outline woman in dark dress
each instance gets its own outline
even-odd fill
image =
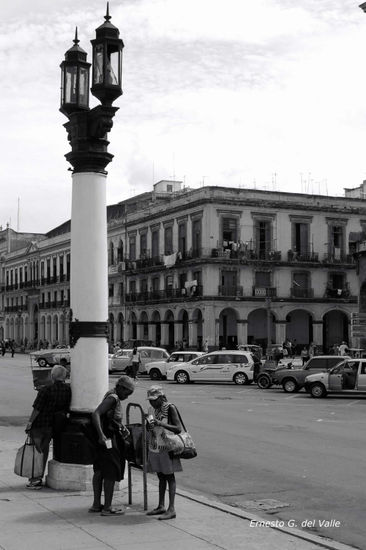
[[[93,481],[94,500],[89,512],[100,513],[104,516],[113,516],[125,513],[124,507],[112,508],[112,502],[115,483],[123,479],[124,475],[126,453],[125,452],[125,440],[129,435],[129,431],[122,423],[122,401],[134,392],[134,381],[124,374],[117,382],[115,388],[107,392],[102,401],[92,415],[92,421],[97,433],[98,441],[95,459],[92,466],[94,470]],[[104,488],[104,506],[101,505],[101,496]]]
[[[182,471],[180,459],[172,456],[165,448],[164,442],[166,441],[165,430],[178,434],[183,430],[175,406],[167,401],[167,399],[160,386],[152,386],[147,393],[147,399],[149,400],[151,407],[148,414],[148,425],[150,433],[149,442],[148,465],[148,471],[157,473],[159,481],[159,500],[157,508],[148,512],[147,515],[159,515],[159,520],[168,520],[176,517],[176,513],[174,505],[175,500],[176,488],[175,472]],[[169,492],[169,506],[165,510],[165,496],[167,485]]]

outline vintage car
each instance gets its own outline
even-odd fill
[[[284,391],[288,393],[292,393],[300,391],[304,387],[305,379],[309,374],[320,372],[324,372],[330,369],[345,359],[345,356],[339,356],[331,355],[327,356],[324,355],[320,356],[314,356],[307,361],[303,367],[299,368],[288,368],[289,366],[274,369],[272,372],[264,372],[259,375],[257,381],[258,385],[262,390],[270,387],[273,385],[282,385]]]
[[[70,351],[70,347],[66,345],[59,345],[55,347],[55,348],[35,351],[30,353],[31,361],[37,362],[40,367],[55,366],[53,365],[60,364],[66,366],[70,364],[71,356]]]
[[[169,353],[163,348],[144,346],[136,347],[140,354],[140,359],[139,374],[146,374],[146,364],[157,361],[166,361],[169,357]],[[122,349],[114,354],[110,355],[108,359],[109,371],[110,373],[116,371],[126,371],[132,364],[132,349]]]
[[[145,365],[146,370],[146,374],[150,376],[151,380],[159,380],[163,378],[166,378],[167,370],[173,363],[179,363],[188,362],[201,356],[205,353],[197,351],[191,351],[185,350],[183,351],[179,351],[173,352],[169,358],[163,361],[156,361]]]
[[[305,388],[312,397],[317,398],[325,397],[329,393],[346,393],[355,394],[366,393],[366,359],[347,359],[334,367],[329,371],[310,375],[306,377],[305,384]]]
[[[222,350],[208,353],[198,358],[186,363],[176,363],[171,365],[167,371],[167,380],[175,381],[180,384],[199,381],[204,382],[233,382],[236,384],[249,384],[253,382],[254,368],[254,358],[250,352],[235,350]]]

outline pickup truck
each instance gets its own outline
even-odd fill
[[[315,356],[309,359],[301,369],[285,369],[277,370],[275,377],[276,379],[274,383],[282,385],[284,392],[291,393],[298,392],[305,384],[306,377],[313,373],[326,372],[336,365],[345,360],[348,356],[323,355],[321,356]]]
[[[320,398],[324,397],[329,393],[338,393],[357,394],[366,393],[366,359],[348,359],[334,367],[329,372],[318,373],[307,376],[305,382],[305,388],[313,398]]]

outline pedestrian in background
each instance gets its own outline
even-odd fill
[[[124,475],[126,455],[126,440],[130,435],[128,430],[123,424],[122,401],[127,399],[134,391],[135,385],[132,379],[127,375],[123,375],[118,380],[114,388],[108,391],[97,408],[92,414],[92,421],[97,433],[96,454],[93,464],[93,486],[94,500],[89,513],[99,513],[104,516],[115,516],[125,514],[125,509],[122,505],[117,508],[112,507],[112,503],[115,483],[123,479]],[[101,497],[104,489],[104,505],[101,504]]]
[[[341,345],[339,345],[339,352],[341,356],[344,356],[348,354],[349,350],[349,349],[345,341],[342,341]]]
[[[306,346],[305,345],[301,351],[302,364],[304,365],[308,359],[309,358],[309,354],[308,350]]]
[[[43,458],[44,462],[42,475],[36,478],[30,478],[26,487],[29,489],[42,489],[42,482],[48,458],[50,441],[54,435],[54,422],[56,413],[68,413],[71,400],[71,389],[69,384],[65,382],[67,374],[66,368],[60,365],[55,365],[51,371],[51,378],[52,384],[44,387],[39,390],[36,398],[33,404],[33,410],[30,417],[25,432],[29,433],[38,451],[43,453]]]
[[[4,356],[6,352],[6,346],[4,341],[1,341],[1,352],[2,356]]]
[[[176,485],[175,472],[183,471],[179,457],[171,456],[165,447],[165,429],[178,435],[182,430],[182,428],[176,408],[173,404],[168,402],[161,386],[151,386],[146,393],[151,406],[148,415],[148,428],[150,432],[148,454],[148,471],[157,473],[159,481],[159,499],[157,508],[146,513],[150,516],[159,515],[159,520],[166,520],[176,518],[175,503]],[[165,507],[165,494],[168,485],[169,505],[167,509]]]
[[[137,348],[137,346],[134,346],[132,354],[132,378],[136,379],[139,370],[140,362],[140,353]]]
[[[14,340],[11,340],[10,343],[9,347],[10,349],[12,359],[14,357],[15,349],[15,344]]]

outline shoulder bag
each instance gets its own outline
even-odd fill
[[[174,406],[177,412],[180,422],[182,426],[183,430],[180,434],[175,434],[181,441],[183,445],[182,449],[179,449],[175,451],[173,449],[173,455],[183,459],[189,459],[197,457],[197,451],[193,440],[191,436],[186,429],[183,421],[178,409]]]

